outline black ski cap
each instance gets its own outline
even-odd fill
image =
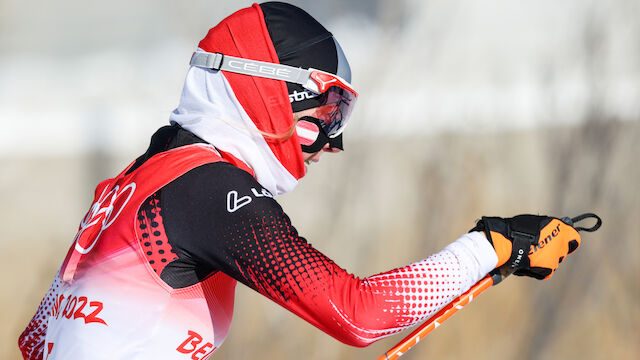
[[[281,2],[265,2],[260,5],[264,15],[266,26],[281,64],[304,68],[313,68],[325,71],[339,76],[351,83],[351,71],[346,58],[340,46],[331,33],[309,14],[303,10],[293,5]],[[300,85],[286,82],[293,111],[295,112],[315,107],[321,104]]]

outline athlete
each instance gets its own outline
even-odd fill
[[[330,260],[299,235],[274,197],[291,191],[306,172],[305,162],[317,162],[323,153],[342,151],[342,135],[358,96],[351,84],[350,66],[334,36],[302,9],[279,2],[269,2],[236,11],[209,31],[192,56],[179,105],[170,116],[171,125],[160,128],[151,139],[149,149],[119,174],[98,184],[93,201],[50,288],[18,342],[24,359],[205,359],[222,345],[230,327],[237,281],[252,288],[343,343],[362,347],[421,322],[491,271],[506,264],[519,274],[541,279],[550,277],[561,259],[581,245],[578,231],[554,217],[527,215],[510,218],[483,218],[472,229],[441,251],[415,263],[365,278],[357,278]]]

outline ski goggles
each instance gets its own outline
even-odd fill
[[[318,119],[325,134],[330,138],[335,138],[341,134],[347,123],[357,99],[358,94],[348,82],[336,75],[312,68],[304,69],[286,65],[247,59],[230,56],[219,53],[210,53],[202,51],[195,51],[189,65],[215,70],[220,70],[247,75],[285,81],[298,84],[315,95],[315,99],[320,103],[314,116]]]

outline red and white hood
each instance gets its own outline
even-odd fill
[[[170,122],[178,124],[224,152],[228,152],[248,165],[254,172],[257,181],[274,195],[290,192],[305,174],[306,170],[299,141],[296,133],[286,139],[272,139],[261,134],[287,134],[293,125],[293,116],[286,85],[283,81],[212,70],[191,66],[188,71],[179,105],[170,116]],[[199,44],[199,49],[209,52],[218,52],[228,55],[256,60],[280,63],[268,32],[260,6],[255,4],[251,7],[237,11],[212,28]]]

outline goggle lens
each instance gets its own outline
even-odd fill
[[[324,93],[320,94],[319,100],[321,105],[315,108],[311,116],[319,120],[325,133],[331,138],[335,137],[342,133],[346,125],[357,99],[357,95],[353,92],[349,91],[337,86],[330,86]]]

